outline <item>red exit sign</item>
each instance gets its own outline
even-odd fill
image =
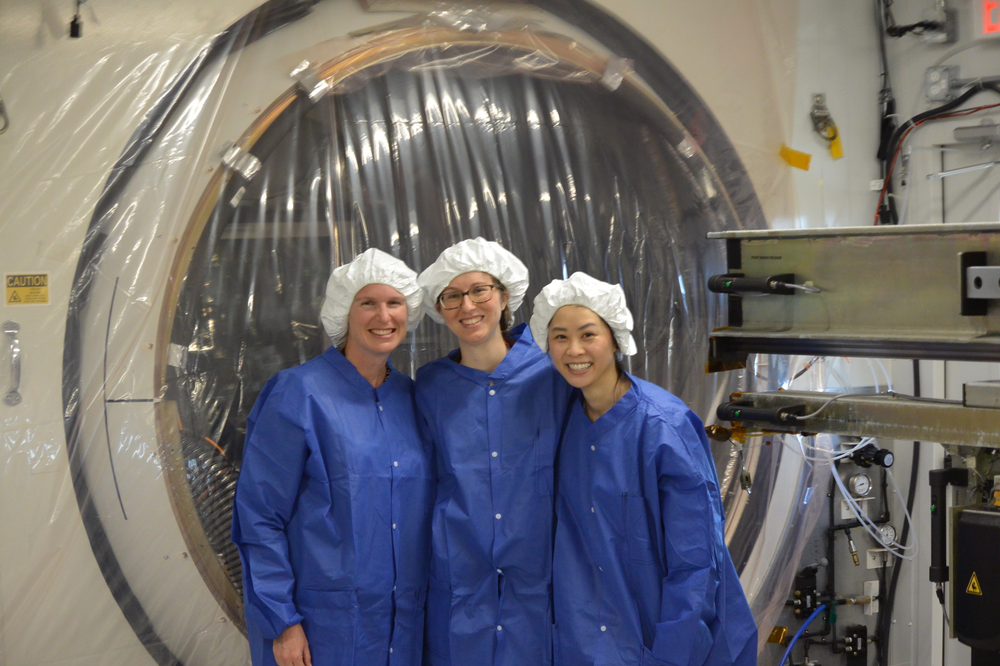
[[[979,0],[979,36],[983,37],[992,36],[1000,36],[1000,0]]]

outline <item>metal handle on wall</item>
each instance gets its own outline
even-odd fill
[[[3,403],[9,406],[14,406],[20,403],[22,398],[18,390],[20,381],[21,369],[20,350],[17,335],[20,329],[19,325],[15,322],[11,321],[5,321],[2,325],[4,334],[8,337],[10,348],[11,359],[10,388],[4,396]]]

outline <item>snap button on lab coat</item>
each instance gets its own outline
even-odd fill
[[[396,526],[395,522],[393,525],[392,523],[392,529],[395,530],[397,526]]]
[[[493,451],[491,455],[495,458],[498,455],[497,452]]]
[[[595,513],[595,509],[596,508],[592,507],[591,508],[592,513]]]
[[[398,467],[399,466],[398,461],[394,461],[393,464],[394,467]]]
[[[501,519],[501,514],[499,513],[498,512],[495,516],[495,517],[497,520]]]
[[[503,629],[501,625],[498,625],[497,628],[498,631],[502,631],[502,629]]]
[[[602,632],[605,632],[606,630],[606,626],[602,625],[600,629],[601,629]]]
[[[492,396],[495,395],[495,390],[490,390],[488,394]]]
[[[592,445],[590,446],[592,447],[590,447],[592,451],[596,451],[596,446]]]
[[[393,648],[391,646],[390,648],[390,654],[394,653],[393,652]]]
[[[382,405],[379,405],[379,410],[382,411],[383,411],[383,409]]]
[[[502,569],[498,568],[497,571],[497,572],[502,574]]]

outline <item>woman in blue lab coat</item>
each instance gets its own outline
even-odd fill
[[[427,314],[448,327],[458,339],[459,349],[419,369],[415,396],[421,423],[434,447],[437,476],[424,663],[433,666],[546,666],[551,663],[551,611],[550,607],[553,465],[558,433],[569,391],[523,324],[510,330],[510,312],[520,306],[528,285],[528,271],[522,262],[498,244],[479,238],[458,243],[444,251],[420,276]]]
[[[661,388],[626,374],[616,362],[616,353],[635,354],[636,348],[630,333],[633,323],[622,289],[577,272],[567,280],[556,280],[545,287],[536,299],[530,328],[547,349],[556,368],[575,389],[559,451],[553,572],[555,666],[694,666],[751,665],[756,663],[756,628],[723,538],[723,515],[717,478],[702,423],[680,400]]]
[[[332,272],[321,319],[334,345],[316,359],[277,374],[264,387],[248,419],[246,446],[234,504],[233,542],[238,546],[243,567],[245,613],[253,664],[287,666],[418,666],[421,660],[429,541],[429,507],[433,499],[430,460],[420,438],[413,408],[413,382],[390,366],[388,356],[420,318],[421,293],[414,273],[403,262],[373,248]]]

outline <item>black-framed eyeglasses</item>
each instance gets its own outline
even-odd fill
[[[443,293],[438,297],[438,301],[442,308],[446,310],[458,309],[462,304],[464,297],[468,296],[471,301],[475,304],[481,304],[490,301],[496,288],[496,285],[478,285],[465,292],[454,291]]]

